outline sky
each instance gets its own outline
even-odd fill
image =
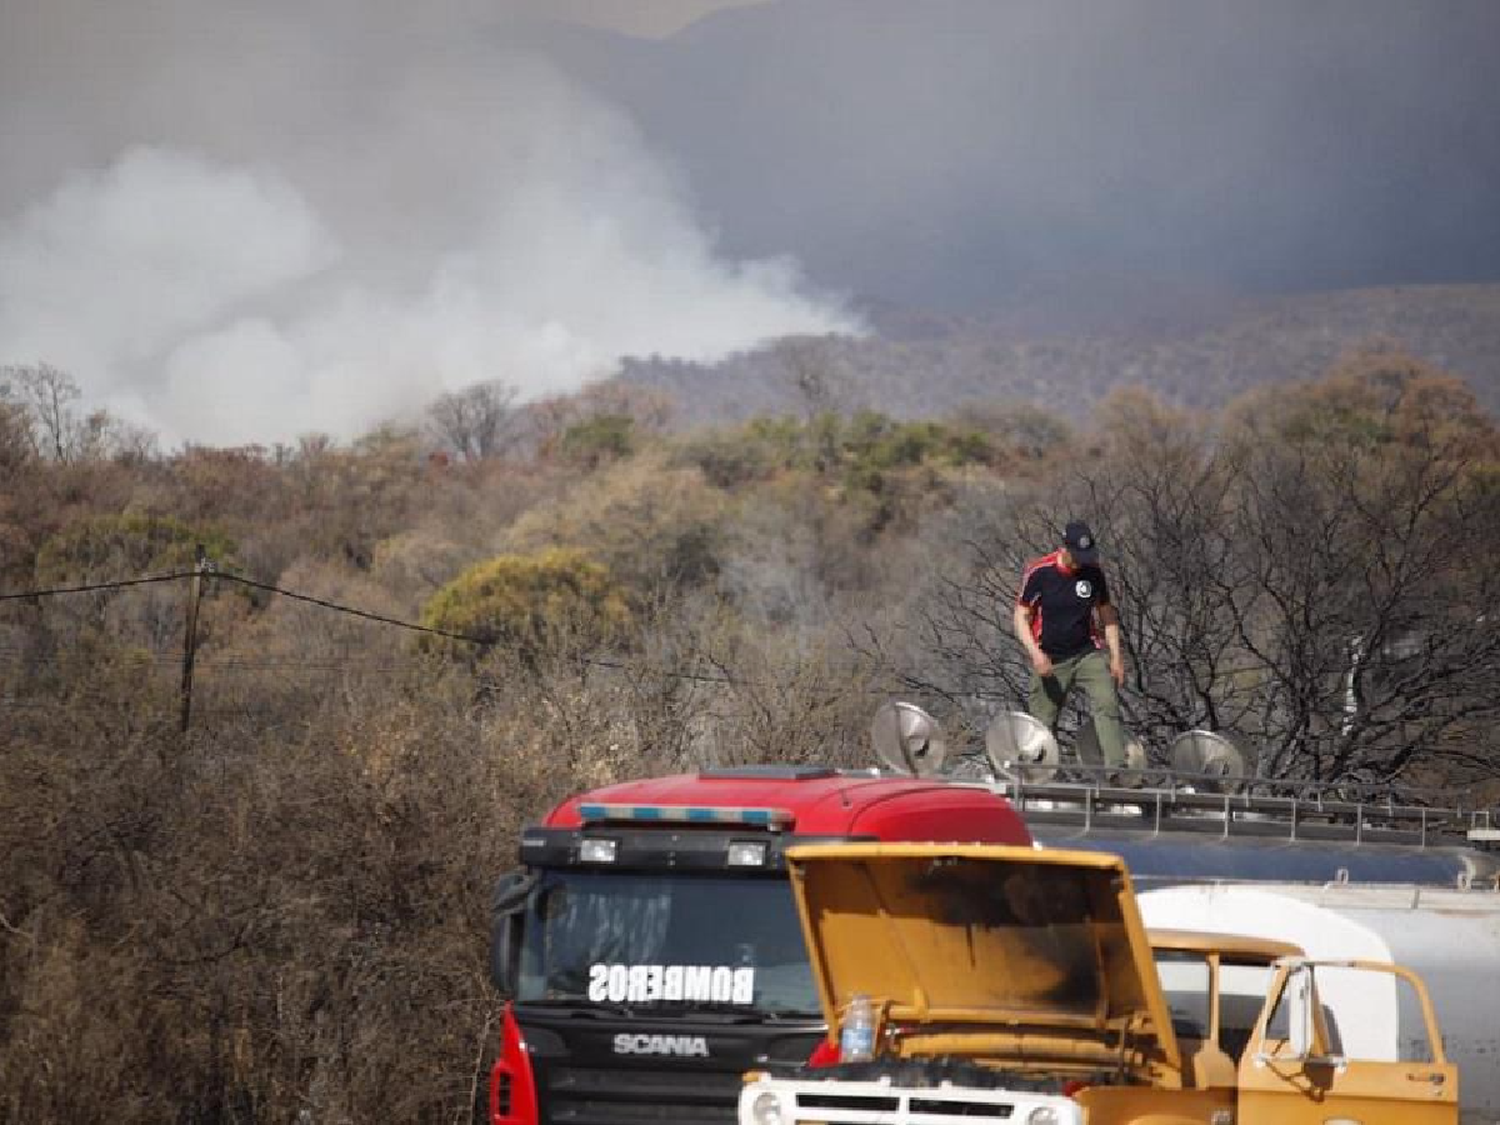
[[[642,38],[660,38],[674,34],[707,15],[727,9],[761,3],[766,0],[516,0],[510,6],[516,13],[535,18],[548,18],[589,27],[611,30]]]
[[[1114,293],[1269,293],[1500,279],[1500,85],[1493,82],[1500,4],[1480,0],[529,0],[0,0],[0,365],[45,362],[69,372],[94,405],[160,433],[165,445],[287,441],[314,430],[349,439],[386,420],[413,420],[438,394],[496,378],[530,398],[571,391],[611,373],[623,355],[712,360],[790,333],[858,332],[877,303],[987,313],[1027,300],[1063,306],[1091,287]]]
[[[852,291],[905,304],[985,311],[1034,293],[1057,299],[1104,280],[1119,289],[1200,287],[1253,294],[1500,279],[1500,7],[1494,0],[787,0],[719,13],[660,44],[552,42],[553,58],[640,121],[648,139],[675,157],[730,254],[792,248],[809,276]]]

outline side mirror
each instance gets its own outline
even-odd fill
[[[1314,1007],[1314,994],[1311,969],[1302,967],[1295,970],[1288,979],[1285,994],[1288,1004],[1289,1030],[1288,1043],[1292,1056],[1305,1060],[1313,1054],[1315,1040]]]
[[[493,984],[502,995],[508,998],[514,995],[516,989],[517,969],[517,959],[520,941],[520,917],[513,915],[497,920],[492,929],[490,952],[490,973]]]
[[[519,956],[526,908],[536,884],[536,877],[526,872],[513,872],[501,877],[492,896],[490,962],[491,979],[497,990],[506,997],[513,996],[516,988]]]

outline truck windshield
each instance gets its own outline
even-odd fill
[[[516,993],[519,1001],[560,1001],[663,1012],[714,1009],[748,1014],[818,1015],[820,1008],[791,892],[785,878],[656,873],[554,871],[543,874],[528,911]]]

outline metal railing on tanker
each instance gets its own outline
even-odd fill
[[[1084,832],[1113,829],[1139,834],[1196,833],[1208,836],[1277,838],[1293,842],[1328,840],[1425,848],[1457,845],[1500,850],[1500,811],[1469,803],[1454,789],[1398,788],[1387,783],[1331,782],[1257,777],[1248,773],[1245,754],[1225,735],[1205,730],[1186,731],[1169,744],[1167,766],[1151,766],[1139,740],[1129,739],[1124,766],[1105,766],[1092,723],[1085,721],[1074,737],[1074,761],[1064,762],[1058,739],[1046,725],[1025,712],[1000,712],[985,730],[983,751],[952,755],[941,725],[922,708],[906,702],[888,702],[877,710],[870,738],[883,769],[918,776],[934,776],[989,785],[1010,800],[1031,824],[1072,826]]]

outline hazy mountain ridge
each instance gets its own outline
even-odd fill
[[[1500,284],[1398,287],[1222,301],[1216,316],[1206,305],[1176,319],[1169,308],[1133,310],[1119,321],[1063,332],[1036,330],[1025,311],[961,316],[881,305],[866,311],[873,333],[864,339],[826,338],[814,352],[832,404],[842,410],[872,409],[903,418],[947,416],[975,403],[1034,403],[1068,416],[1082,417],[1100,396],[1121,385],[1141,385],[1182,406],[1214,407],[1261,383],[1318,377],[1344,350],[1387,341],[1469,382],[1486,408],[1500,411]],[[732,421],[763,413],[800,412],[809,406],[783,351],[775,345],[710,365],[645,358],[625,361],[619,379],[668,392],[678,403],[677,423],[686,426]]]

